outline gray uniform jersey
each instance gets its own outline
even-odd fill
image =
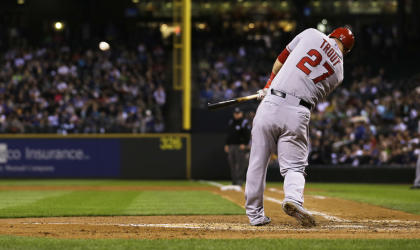
[[[314,105],[324,98],[343,81],[343,63],[342,54],[335,40],[314,29],[307,29],[294,38],[287,46],[289,54],[281,69],[273,80],[270,88],[285,92],[286,96],[282,97],[271,94],[270,90],[258,108],[253,124],[252,133],[252,144],[247,175],[245,194],[246,194],[246,211],[252,225],[257,225],[265,220],[263,201],[267,168],[271,153],[277,153],[281,173],[284,178],[284,201],[293,202],[302,207],[304,201],[303,192],[305,183],[304,172],[305,168],[308,164],[307,160],[308,156],[310,109],[299,104],[302,99]]]
[[[343,78],[343,56],[335,40],[315,29],[311,28],[305,30],[295,37],[286,47],[290,54],[281,69],[272,81],[271,88],[282,91],[304,100],[314,105],[324,98],[342,82]]]

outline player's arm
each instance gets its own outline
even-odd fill
[[[272,70],[270,77],[265,86],[265,87],[257,92],[259,96],[257,98],[258,100],[262,100],[265,96],[267,93],[268,89],[270,86],[272,81],[277,74],[279,72],[290,53],[288,49],[289,48],[285,48],[279,55],[273,65]]]

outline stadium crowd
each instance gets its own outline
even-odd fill
[[[54,46],[41,46],[37,48],[27,48],[23,47],[11,48],[3,53],[0,59],[0,133],[107,133],[111,132],[124,133],[162,132],[165,128],[163,116],[163,111],[166,101],[165,80],[163,72],[166,68],[165,51],[160,45],[147,47],[143,44],[139,44],[137,48],[132,50],[122,47],[118,47],[108,51],[101,51],[97,49],[72,49],[66,45]]]
[[[420,93],[420,79],[409,79],[389,81],[383,76],[382,69],[377,76],[367,77],[364,70],[355,69],[353,82],[339,89],[327,100],[318,104],[311,120],[312,125],[310,133],[311,143],[311,149],[310,162],[317,163],[350,164],[354,166],[365,164],[375,165],[388,164],[414,164],[417,160],[418,148],[420,144],[418,131],[419,127]]]
[[[420,85],[420,78],[394,78],[383,68],[374,68],[369,65],[369,58],[360,58],[357,54],[364,54],[356,51],[356,55],[346,58],[344,67],[346,72],[344,83],[327,99],[317,105],[313,112],[310,129],[311,151],[308,162],[315,164],[350,164],[354,166],[365,164],[377,165],[386,164],[412,164],[416,162],[420,150],[416,149],[420,144],[419,135]],[[229,42],[222,34],[216,41],[207,42],[197,53],[198,66],[196,80],[201,83],[200,94],[202,107],[209,101],[215,101],[253,94],[265,85],[275,58],[285,45],[284,41],[289,41],[291,37],[286,34],[282,34],[281,41],[270,41],[263,35],[259,35],[259,39],[248,34],[239,34],[238,39]],[[373,58],[378,61],[384,56],[382,50],[392,48],[397,45],[392,39],[392,33],[382,42],[374,36],[362,49],[360,45],[354,49],[372,50],[379,51]],[[373,31],[370,27],[361,38],[371,37]],[[264,30],[259,31],[264,34]]]
[[[159,41],[151,39],[152,42],[138,44],[135,48],[116,46],[107,52],[96,49],[76,49],[64,44],[33,47],[23,46],[12,46],[1,53],[0,62],[0,133],[137,133],[165,131],[167,87],[171,80],[167,78],[169,53]],[[312,115],[310,135],[311,141],[311,153],[309,159],[311,163],[349,164],[356,166],[363,164],[410,164],[415,162],[419,140],[419,129],[420,91],[418,78],[403,78],[393,77],[383,68],[372,68],[369,59],[380,60],[387,56],[382,51],[391,51],[391,58],[396,57],[392,29],[388,32],[382,28],[376,30],[371,28],[357,31],[362,42],[356,44],[355,50],[345,61],[345,82],[328,99],[318,104]],[[232,26],[222,29],[205,30],[195,29],[193,35],[193,80],[198,104],[204,108],[208,101],[217,101],[252,94],[265,85],[275,58],[295,34],[277,30],[273,33],[267,26],[246,30]],[[369,58],[361,58],[362,51],[378,51]],[[384,40],[376,38],[381,34],[387,34]]]

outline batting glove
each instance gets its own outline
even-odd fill
[[[269,88],[264,88],[257,91],[258,97],[257,95],[257,100],[261,100],[267,95],[268,89]]]

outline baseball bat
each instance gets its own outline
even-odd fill
[[[208,103],[208,108],[209,110],[213,110],[226,107],[243,102],[255,99],[258,97],[258,94],[253,94],[255,95],[250,95],[242,97],[232,99],[215,103]]]

